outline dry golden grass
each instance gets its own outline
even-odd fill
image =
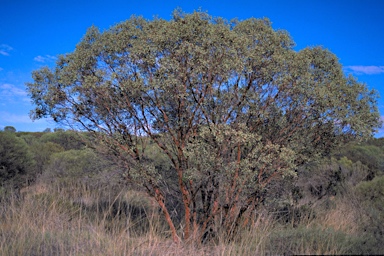
[[[242,230],[231,243],[219,238],[208,244],[201,244],[190,242],[177,244],[173,243],[156,205],[153,201],[138,191],[123,191],[119,193],[106,194],[106,190],[92,190],[82,185],[48,187],[43,185],[37,185],[22,191],[22,196],[5,198],[1,198],[0,215],[0,255],[160,255],[252,255],[281,254],[287,250],[287,254],[337,254],[345,252],[339,244],[336,236],[329,235],[317,236],[310,224],[303,230],[296,230],[288,225],[284,226],[278,225],[268,214],[261,214],[249,227]],[[344,208],[336,209],[323,217],[322,222],[328,226],[337,229],[348,231],[348,226],[355,216],[346,215],[350,210],[345,204]],[[123,213],[115,209],[119,204],[131,210],[127,213]],[[313,235],[313,239],[303,238],[302,234],[309,236]],[[332,221],[336,217],[339,221]],[[345,223],[340,221],[345,219]]]
[[[76,198],[69,198],[65,188],[61,191],[57,189],[40,189],[45,186],[38,185],[22,190],[22,197],[3,198],[0,212],[1,216],[0,233],[0,255],[160,255],[258,255],[262,253],[263,240],[267,237],[269,222],[265,219],[263,224],[261,218],[240,242],[229,244],[219,244],[199,245],[192,243],[176,244],[170,239],[158,213],[146,214],[148,225],[144,225],[139,219],[134,221],[130,218],[121,219],[117,216],[109,216],[106,212],[92,217],[86,208],[95,203],[99,199],[85,189],[77,187],[78,191],[71,191],[71,195],[78,194]],[[148,200],[141,194],[136,192],[129,194],[120,193],[125,200],[135,201],[135,204],[142,203],[147,210],[153,207],[153,202]],[[115,197],[110,204],[117,200]]]
[[[349,234],[356,234],[359,230],[359,224],[361,220],[361,215],[356,212],[353,208],[352,210],[350,205],[340,200],[337,204],[338,206],[324,214],[317,219],[326,227],[331,228],[338,231],[342,231]]]

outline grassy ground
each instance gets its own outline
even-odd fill
[[[233,242],[228,243],[219,238],[205,245],[188,242],[177,244],[173,243],[155,203],[143,194],[133,191],[125,191],[113,192],[101,189],[93,190],[80,185],[73,185],[49,187],[45,185],[35,185],[16,194],[1,198],[0,215],[0,255],[242,255],[339,254],[353,253],[359,241],[357,222],[361,216],[346,200],[341,200],[335,208],[312,218],[302,216],[300,221],[283,223],[275,219],[272,214],[262,214],[254,223],[237,235]]]

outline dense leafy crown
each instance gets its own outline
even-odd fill
[[[186,15],[176,13],[172,21],[157,19],[150,22],[136,16],[102,33],[92,26],[74,52],[61,57],[54,71],[44,68],[33,73],[34,83],[26,84],[37,108],[31,114],[36,119],[50,114],[56,121],[73,120],[86,128],[118,133],[121,125],[138,127],[142,132],[156,132],[188,129],[190,125],[247,123],[247,128],[273,141],[288,137],[292,141],[297,133],[301,142],[306,139],[315,140],[317,136],[323,136],[322,140],[332,135],[346,135],[363,136],[370,135],[377,125],[378,115],[375,105],[376,94],[351,77],[345,78],[336,57],[328,51],[318,47],[305,49],[299,52],[292,51],[293,42],[286,32],[273,30],[268,20],[249,19],[241,22],[230,23],[220,19],[213,19],[203,12]],[[165,125],[165,115],[169,125]]]
[[[234,191],[247,195],[243,202],[252,202],[253,190],[268,183],[273,178],[292,174],[297,165],[320,154],[327,154],[332,146],[347,139],[370,137],[379,124],[379,115],[376,106],[376,93],[351,77],[345,77],[336,56],[322,47],[306,48],[298,52],[293,50],[294,43],[287,32],[273,29],[269,20],[252,18],[242,21],[226,21],[201,12],[186,14],[176,11],[172,20],[155,19],[151,21],[136,16],[101,33],[97,28],[91,27],[73,53],[61,56],[54,69],[43,68],[33,73],[34,82],[26,84],[36,108],[32,113],[32,118],[52,117],[59,122],[66,122],[76,128],[94,132],[108,144],[111,150],[125,157],[131,168],[131,178],[144,178],[154,185],[162,176],[151,166],[132,168],[138,162],[143,163],[145,143],[141,138],[148,138],[159,146],[172,164],[178,175],[185,208],[189,207],[195,191],[200,189],[208,177],[221,177],[230,187],[220,189],[217,180],[211,178],[212,186],[228,194]]]

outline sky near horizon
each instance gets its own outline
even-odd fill
[[[29,117],[29,112],[33,107],[27,94],[25,83],[32,82],[31,72],[44,66],[54,67],[57,55],[72,52],[90,26],[95,25],[102,31],[135,15],[140,15],[148,19],[153,19],[154,15],[170,21],[173,10],[179,7],[185,12],[190,13],[197,10],[207,11],[210,15],[227,19],[269,18],[274,29],[285,29],[296,43],[295,50],[300,50],[308,46],[322,46],[328,49],[338,57],[346,75],[352,74],[361,82],[367,83],[368,88],[377,90],[382,96],[378,101],[378,106],[382,119],[384,119],[384,1],[378,0],[276,0],[238,0],[234,1],[220,0],[186,0],[182,1],[170,0],[157,1],[151,0],[132,1],[126,0],[93,1],[85,0],[0,0],[0,130],[7,126],[13,126],[18,131],[42,131],[48,128],[59,127],[50,119],[32,121]],[[375,136],[384,138],[384,127]]]

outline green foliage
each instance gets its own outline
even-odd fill
[[[368,142],[360,144],[351,143],[342,148],[336,155],[341,155],[346,157],[353,162],[359,162],[369,168],[369,172],[366,179],[372,180],[376,175],[382,175],[384,168],[384,148],[379,146],[380,144],[379,140],[371,140],[368,144]]]
[[[30,180],[33,180],[35,175],[35,164],[31,152],[30,152],[27,144],[20,138],[16,137],[14,133],[6,132],[0,132],[0,186],[4,186],[14,188],[19,188],[28,184]]]
[[[16,135],[20,138],[24,140],[27,144],[29,146],[30,146],[38,141],[41,136],[41,133],[23,132],[18,132]]]
[[[383,237],[384,231],[384,176],[380,176],[382,177],[377,177],[370,181],[363,182],[359,184],[356,188],[359,195],[361,196],[363,205],[364,205],[369,218],[364,224],[364,229],[367,234],[371,236],[367,243],[372,246],[372,254],[382,254],[384,251],[384,235]]]
[[[357,187],[357,189],[361,195],[366,200],[368,200],[369,204],[380,210],[384,213],[384,176],[380,176],[382,177],[377,177],[371,181],[368,181],[360,183]]]
[[[59,184],[82,183],[91,186],[101,187],[99,185],[110,183],[116,177],[113,177],[114,165],[96,154],[90,149],[77,150],[73,149],[52,154],[49,161],[49,165],[46,167],[41,179],[45,180],[47,182],[57,183]],[[106,173],[109,175],[102,175]]]
[[[300,194],[299,198],[313,203],[325,197],[334,196],[344,191],[345,177],[343,171],[339,164],[333,159],[326,159],[320,162],[308,164],[298,170],[298,178],[295,183],[298,188]]]
[[[177,185],[176,191],[184,209],[184,238],[189,238],[192,227],[204,237],[213,229],[214,221],[227,228],[230,236],[239,225],[238,221],[249,217],[260,202],[265,189],[272,181],[295,176],[294,170],[306,162],[328,154],[338,144],[349,140],[369,138],[380,124],[376,102],[377,94],[352,77],[345,77],[336,56],[322,47],[306,48],[298,52],[293,51],[294,43],[286,31],[274,30],[269,19],[250,19],[234,22],[212,17],[202,11],[187,15],[178,10],[171,21],[156,19],[149,21],[136,16],[101,33],[97,28],[91,27],[73,53],[60,56],[55,69],[43,68],[32,73],[34,82],[26,84],[36,108],[31,112],[33,118],[51,116],[55,121],[69,124],[77,129],[89,131],[104,153],[108,153],[126,169],[125,178],[144,186],[161,206],[172,232],[174,240],[177,240],[176,228],[164,203],[170,186],[166,177],[173,177]],[[67,168],[65,164],[80,161],[73,156],[65,154],[52,162],[51,171],[56,170],[58,175]],[[150,158],[146,152],[148,145],[156,145],[169,160],[157,162]],[[85,162],[68,168],[76,173],[81,172]],[[339,178],[331,176],[331,184],[319,193],[336,189],[332,182]],[[171,163],[171,168],[158,168]],[[165,169],[173,174],[164,175]]]
[[[57,131],[53,133],[44,133],[42,137],[41,135],[40,141],[44,143],[47,142],[51,142],[59,145],[65,149],[65,150],[69,150],[74,149],[79,150],[84,148],[85,144],[82,140],[79,134],[76,133],[71,131]]]
[[[38,173],[42,173],[45,168],[46,168],[50,161],[51,157],[54,153],[58,153],[64,151],[63,147],[55,143],[49,141],[47,142],[42,142],[34,143],[31,147],[31,152],[33,153]]]
[[[44,129],[43,133],[50,133],[51,132],[51,128],[48,128]]]
[[[4,129],[5,132],[16,132],[16,128],[15,128],[12,126],[5,126]]]
[[[349,184],[353,186],[357,185],[359,183],[368,179],[373,171],[367,166],[358,161],[354,163],[346,157],[342,157],[338,162],[342,171],[344,181]]]
[[[82,178],[87,177],[93,174],[94,168],[95,163],[97,162],[94,153],[89,150],[70,150],[54,154],[51,159],[49,167],[48,166],[44,174],[45,178],[52,180],[52,181],[64,179],[78,180]]]

